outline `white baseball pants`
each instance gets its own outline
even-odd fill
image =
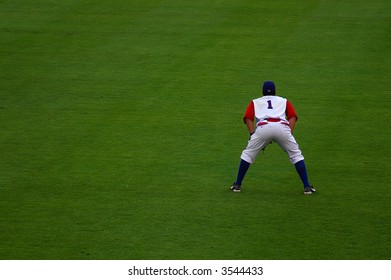
[[[278,143],[279,145],[288,155],[291,163],[294,164],[304,159],[302,155],[301,151],[295,139],[292,134],[289,125],[278,122],[269,122],[269,123],[257,126],[255,133],[251,137],[246,148],[241,155],[241,159],[245,160],[246,162],[253,163],[261,150],[265,148],[271,141]]]

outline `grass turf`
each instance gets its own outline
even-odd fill
[[[390,95],[391,4],[387,1],[307,1],[301,4],[290,1],[87,1],[20,1],[3,1],[0,5],[1,58],[0,133],[0,259],[390,259],[390,152],[388,146],[391,134],[388,126]],[[240,194],[232,194],[227,190],[235,178],[240,155],[248,136],[241,119],[248,102],[259,95],[262,80],[274,79],[279,93],[292,101],[300,118],[294,133],[305,155],[311,182],[318,187],[317,195],[305,197],[294,169],[277,145],[271,145],[250,169]]]

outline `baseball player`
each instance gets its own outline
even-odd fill
[[[298,145],[292,134],[298,117],[292,104],[286,99],[276,95],[275,84],[271,81],[266,81],[263,85],[263,96],[251,101],[246,110],[243,120],[249,130],[250,136],[247,146],[242,153],[237,178],[231,188],[232,192],[240,192],[242,183],[246,173],[250,166],[258,155],[260,151],[265,149],[270,142],[276,142],[287,154],[291,162],[295,167],[304,187],[304,194],[308,195],[313,194],[316,190],[309,184],[304,158]]]

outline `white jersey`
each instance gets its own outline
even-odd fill
[[[267,120],[268,118],[279,119],[284,122],[287,122],[286,115],[287,99],[279,96],[268,96],[268,95],[253,100],[255,117],[257,123],[263,120]]]

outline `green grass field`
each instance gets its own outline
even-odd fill
[[[391,253],[391,154],[390,150],[391,58],[391,2],[387,0],[312,1],[160,0],[133,1],[70,0],[4,1],[0,1],[0,241],[0,259],[114,259],[178,260],[229,259],[327,259],[391,259]],[[299,116],[295,134],[305,156],[310,179],[319,192],[313,196],[304,196],[299,178],[287,157],[277,145],[271,145],[249,170],[240,194],[230,193],[229,188],[235,179],[241,153],[249,136],[241,118],[248,103],[261,94],[261,85],[264,80],[274,80],[279,94],[292,101]]]

